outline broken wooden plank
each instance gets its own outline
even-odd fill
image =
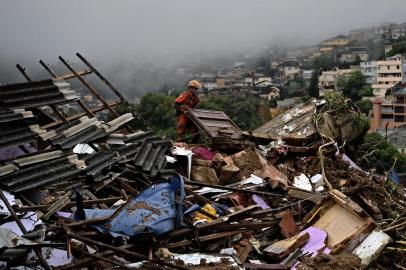
[[[316,203],[320,202],[324,195],[323,194],[319,194],[312,192],[311,192],[294,187],[289,187],[288,191],[288,195],[293,198],[298,199],[304,200],[308,200],[313,202]]]
[[[264,249],[264,254],[273,259],[281,260],[282,259],[286,257],[297,248],[298,248],[304,245],[309,240],[310,236],[308,233],[302,233],[293,237],[279,241],[276,242]]]
[[[242,233],[248,232],[251,230],[245,229],[241,230],[233,230],[235,231],[217,233],[204,236],[197,237],[196,239],[192,240],[186,240],[178,242],[172,243],[167,244],[166,247],[169,248],[174,248],[191,245],[192,244],[196,241],[197,242],[203,242],[220,239],[230,237],[234,235]]]
[[[47,220],[53,215],[57,212],[63,209],[70,201],[71,191],[68,191],[53,204],[47,209],[47,213],[45,213],[42,217],[43,220]]]

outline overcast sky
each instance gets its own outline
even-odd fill
[[[224,0],[87,0],[75,1],[43,0],[1,0],[0,5],[0,52],[12,55],[28,55],[45,58],[49,56],[70,55],[77,51],[96,56],[109,55],[174,57],[192,52],[214,51],[226,48],[240,48],[261,46],[267,42],[287,41],[300,43],[316,41],[351,29],[376,25],[386,21],[400,22],[405,21],[406,0]]]

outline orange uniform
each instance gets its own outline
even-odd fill
[[[185,134],[188,129],[193,135],[192,143],[198,142],[199,136],[198,129],[193,123],[186,115],[189,108],[194,108],[199,102],[199,98],[194,92],[190,90],[186,90],[176,98],[175,102],[175,106],[177,119],[176,129],[177,135],[177,141],[182,142],[185,138]]]

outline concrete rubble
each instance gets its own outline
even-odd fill
[[[406,198],[403,186],[388,191],[380,175],[361,169],[342,152],[340,146],[353,140],[365,131],[353,123],[355,107],[335,115],[325,108],[325,101],[311,101],[303,106],[286,112],[253,132],[241,131],[223,112],[203,110],[195,112],[193,119],[202,131],[207,133],[210,143],[203,145],[190,145],[174,142],[149,130],[137,131],[130,126],[137,112],[127,112],[108,121],[92,113],[64,121],[44,116],[44,106],[53,107],[58,104],[78,102],[78,97],[67,82],[55,80],[0,85],[0,223],[0,267],[16,269],[161,269],[362,269],[392,269],[406,267],[404,255],[406,248]],[[214,127],[210,127],[211,117],[216,119]]]

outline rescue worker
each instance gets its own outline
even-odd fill
[[[187,117],[188,109],[193,108],[199,103],[199,99],[196,93],[197,90],[201,88],[201,84],[196,80],[193,80],[188,83],[188,89],[182,93],[177,97],[175,101],[175,105],[177,120],[176,127],[177,137],[177,141],[182,142],[185,140],[185,135],[186,131],[190,131],[192,135],[192,143],[196,143],[199,138],[199,134],[198,129],[191,120]]]

